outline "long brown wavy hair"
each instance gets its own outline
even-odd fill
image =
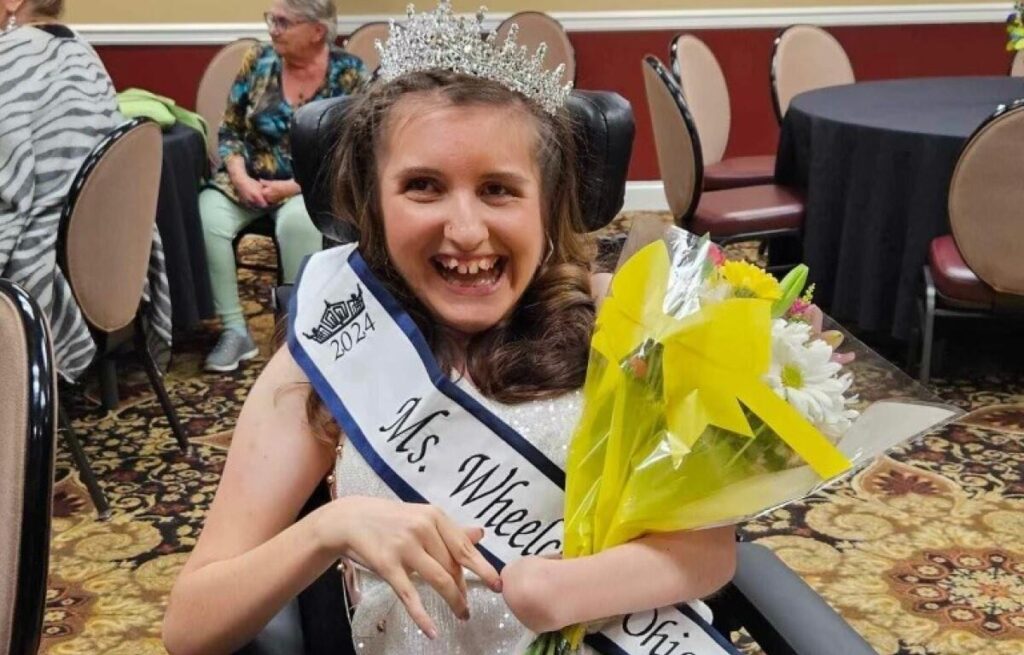
[[[409,313],[425,337],[442,369],[464,371],[483,395],[505,404],[557,396],[583,385],[595,312],[589,279],[592,246],[583,233],[579,204],[575,148],[571,124],[566,114],[551,115],[529,100],[497,83],[472,76],[437,70],[408,74],[390,82],[374,84],[354,100],[342,120],[331,168],[333,214],[350,219],[359,231],[359,249],[370,268]],[[457,106],[482,105],[520,108],[534,123],[537,133],[535,153],[541,174],[542,210],[549,251],[523,296],[508,317],[460,346],[447,329],[437,323],[391,263],[387,250],[379,192],[378,158],[388,145],[388,117],[400,98],[415,93]],[[314,390],[309,391],[306,416],[316,436],[336,445],[340,439],[340,429]]]

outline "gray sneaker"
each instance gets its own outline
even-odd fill
[[[242,333],[232,329],[223,331],[216,345],[206,358],[204,367],[206,371],[221,372],[235,371],[238,367],[239,362],[249,360],[259,355],[259,350],[248,332]]]

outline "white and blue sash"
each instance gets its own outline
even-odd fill
[[[562,547],[565,473],[543,453],[459,387],[441,370],[414,322],[368,268],[353,244],[318,253],[308,259],[290,306],[288,344],[290,352],[351,442],[370,466],[403,501],[431,503],[444,511],[458,524],[484,526],[486,534],[478,546],[486,558],[500,570],[504,563],[527,555],[560,554]],[[630,614],[598,633],[586,636],[587,645],[606,655],[736,655],[738,651],[688,605]]]

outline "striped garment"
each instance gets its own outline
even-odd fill
[[[74,381],[94,359],[96,347],[67,282],[56,263],[56,246],[61,210],[77,172],[94,146],[125,118],[117,110],[112,82],[94,50],[82,38],[64,26],[50,25],[38,27],[22,27],[0,34],[0,275],[25,287],[49,315],[58,370],[66,379]],[[171,309],[161,242],[155,228],[145,293],[144,323],[150,343],[160,355],[168,353],[171,341]]]

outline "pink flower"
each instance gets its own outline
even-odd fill
[[[803,312],[803,316],[812,327],[812,334],[820,337],[822,332],[824,315],[822,311],[816,305],[805,303],[805,308]]]
[[[787,313],[787,318],[798,318],[801,320],[807,320],[802,317],[812,305],[802,298],[797,298],[790,307],[789,311]]]
[[[855,352],[850,352],[840,353],[834,351],[830,361],[832,361],[839,364],[844,366],[854,361],[856,356]]]
[[[711,260],[716,267],[722,266],[727,261],[723,251],[717,244],[709,243],[709,249],[708,253]]]

